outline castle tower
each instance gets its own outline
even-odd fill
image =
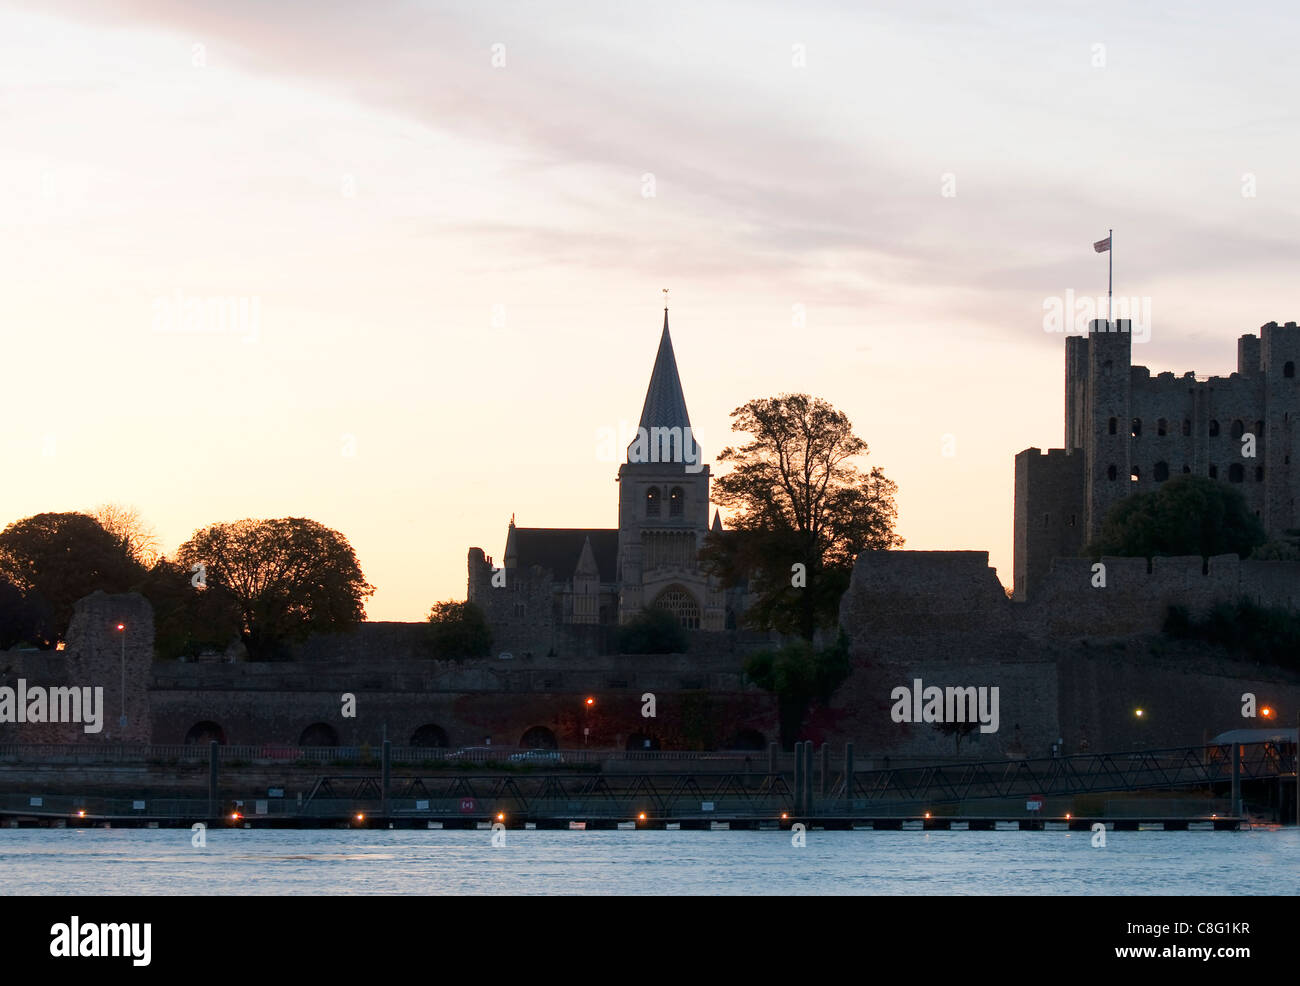
[[[721,595],[700,568],[697,554],[709,529],[709,467],[701,461],[701,451],[693,435],[669,331],[668,313],[665,307],[663,329],[636,436],[627,449],[627,462],[619,467],[619,526],[618,539],[619,623],[625,623],[644,608],[655,607],[671,610],[687,628],[722,629],[724,615]]]
[[[1095,539],[1111,506],[1131,493],[1132,471],[1131,444],[1132,430],[1131,387],[1131,321],[1126,319],[1111,321],[1096,319],[1091,323],[1087,341],[1088,375],[1086,396],[1085,473],[1087,484],[1085,542]]]

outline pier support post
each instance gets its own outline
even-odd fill
[[[804,776],[805,791],[804,800],[804,813],[811,815],[813,811],[813,790],[812,777],[814,760],[813,753],[813,744],[810,740],[804,743],[804,755],[805,759]]]
[[[794,745],[794,781],[793,785],[794,797],[794,811],[796,815],[803,815],[804,789],[803,772],[804,768],[803,755],[803,741],[797,741]]]
[[[1297,714],[1297,741],[1295,749],[1295,819],[1297,827],[1300,828],[1300,711]]]
[[[218,743],[210,740],[209,747],[208,798],[208,816],[209,820],[215,819],[217,812],[216,808],[219,764]]]
[[[850,741],[845,743],[844,756],[844,791],[845,807],[847,812],[852,812],[854,769],[854,744]]]
[[[1231,809],[1234,816],[1239,818],[1241,814],[1241,784],[1240,771],[1242,751],[1242,746],[1235,743],[1231,746],[1232,754],[1231,785]]]
[[[391,741],[385,739],[382,744],[381,788],[382,792],[382,812],[384,816],[388,816],[388,801],[390,792],[391,772]]]
[[[830,755],[829,743],[823,742],[821,749],[821,759],[819,783],[819,797],[826,798],[829,793]]]
[[[779,745],[775,742],[770,742],[768,749],[768,774],[776,774],[778,770]]]

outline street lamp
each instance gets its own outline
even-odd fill
[[[127,725],[127,718],[125,712],[125,696],[126,692],[125,673],[125,627],[124,623],[119,623],[116,628],[121,634],[121,679],[120,708],[119,727],[124,730]]]
[[[589,726],[589,715],[590,711],[594,705],[594,698],[590,696],[586,698],[584,706],[584,726],[583,730],[584,740],[584,747],[588,746],[588,741],[590,729]]]

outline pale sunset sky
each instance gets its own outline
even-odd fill
[[[247,517],[308,516],[348,536],[376,593],[367,606],[371,620],[421,620],[435,600],[465,597],[467,547],[500,557],[511,512],[522,526],[616,527],[616,462],[600,455],[599,431],[636,425],[659,338],[663,287],[670,288],[671,331],[692,421],[708,462],[731,440],[729,411],[753,397],[807,391],[844,409],[899,492],[899,528],[910,549],[987,549],[1003,583],[1011,582],[1014,454],[1062,444],[1063,337],[1044,331],[1044,303],[1057,296],[1106,294],[1106,257],[1090,245],[1115,227],[1115,294],[1149,300],[1152,332],[1133,357],[1157,370],[1230,373],[1239,334],[1299,317],[1300,144],[1294,52],[1298,8],[1289,4],[995,3],[624,3],[44,0],[0,5],[0,324],[3,328],[0,526],[37,512],[89,509],[108,501],[137,506],[170,554],[200,526]],[[186,319],[186,302],[232,299],[248,319]]]

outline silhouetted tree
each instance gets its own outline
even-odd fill
[[[183,655],[194,656],[206,650],[223,650],[241,635],[240,611],[232,594],[211,589],[190,569],[165,557],[158,559],[143,579],[140,589],[153,606],[155,625],[155,654],[161,659],[174,659]]]
[[[250,519],[213,525],[197,532],[178,550],[177,561],[187,572],[196,564],[202,565],[207,591],[225,595],[234,605],[241,636],[252,660],[273,660],[287,658],[288,645],[315,632],[347,631],[365,619],[364,601],[375,589],[366,583],[352,547],[343,535],[305,517],[269,520]]]
[[[1239,491],[1228,485],[1205,477],[1182,475],[1165,482],[1152,492],[1134,494],[1114,504],[1105,517],[1099,537],[1085,548],[1084,555],[1095,559],[1104,555],[1141,557],[1198,555],[1203,558],[1232,553],[1245,557],[1266,540],[1266,533]]]
[[[76,601],[94,591],[123,592],[131,590],[143,575],[143,569],[132,555],[125,541],[105,530],[98,521],[82,512],[38,514],[12,523],[0,534],[0,576],[16,587],[31,604],[48,614],[48,624],[42,632],[43,639],[35,642],[41,646],[52,647],[66,632]]]
[[[717,460],[734,468],[714,481],[712,499],[732,512],[729,531],[708,537],[703,556],[709,569],[732,586],[746,580],[759,597],[746,613],[746,622],[755,627],[797,634],[811,641],[817,626],[832,625],[859,552],[900,547],[904,540],[895,533],[897,488],[877,466],[864,475],[850,461],[868,455],[868,445],[853,433],[849,418],[824,400],[801,394],[783,394],[774,398],[753,399],[732,412],[733,430],[754,436],[746,446],[724,448]]]
[[[21,644],[40,646],[52,645],[53,629],[49,622],[48,610],[43,601],[34,594],[26,598],[19,588],[0,576],[0,650],[5,650]]]
[[[104,529],[124,543],[131,556],[145,569],[152,567],[159,557],[159,543],[154,529],[142,519],[137,508],[115,503],[105,503],[96,508],[91,514]]]
[[[434,604],[429,615],[430,631],[429,640],[432,653],[437,659],[454,660],[487,656],[491,653],[492,635],[483,610],[474,603],[466,601],[445,601]]]

